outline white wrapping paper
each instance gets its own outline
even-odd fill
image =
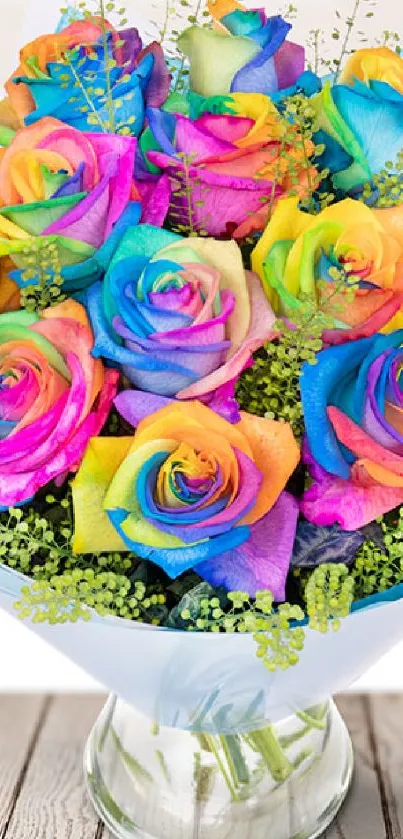
[[[348,687],[393,646],[403,638],[403,599],[377,605],[353,613],[342,622],[340,631],[323,635],[307,628],[305,646],[297,666],[270,674],[256,657],[256,645],[251,636],[183,632],[160,629],[116,618],[94,616],[90,622],[56,625],[26,623],[32,630],[87,671],[97,680],[161,724],[183,728],[198,726],[205,730],[214,729],[217,716],[225,712],[224,726],[227,731],[256,728],[269,720],[274,722],[284,718],[293,710],[306,708]],[[0,565],[0,608],[15,615],[14,604],[27,579]]]

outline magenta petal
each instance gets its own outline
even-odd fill
[[[227,139],[221,139],[211,134],[207,134],[203,129],[203,123],[199,124],[199,120],[192,122],[187,118],[179,116],[177,122],[175,140],[175,145],[179,153],[189,156],[192,161],[200,162],[211,157],[219,156],[224,153],[233,152],[236,147]]]
[[[197,119],[197,125],[205,131],[226,142],[230,141],[235,144],[239,140],[244,138],[252,129],[254,125],[254,120],[245,117],[241,117],[225,115],[218,115],[206,113]]]
[[[356,530],[374,521],[379,517],[403,503],[403,488],[388,487],[375,484],[365,486],[330,475],[319,483],[314,483],[305,494],[301,503],[301,511],[307,520],[319,526],[326,526],[338,523],[342,529],[350,531]]]
[[[229,591],[244,591],[253,597],[258,591],[270,590],[277,602],[285,601],[285,585],[289,569],[295,538],[298,516],[298,505],[296,499],[284,491],[274,506],[264,517],[250,528],[251,532],[250,538],[239,547],[209,561],[196,566],[197,573],[215,587],[222,586]]]
[[[66,391],[48,412],[34,421],[31,425],[26,426],[19,431],[0,441],[0,470],[11,470],[11,465],[30,455],[38,447],[51,435],[63,415],[68,396]]]
[[[279,90],[283,90],[294,85],[299,77],[304,72],[305,66],[305,51],[303,47],[294,43],[285,40],[274,56],[274,60]]]
[[[147,392],[131,390],[121,391],[114,401],[115,406],[125,421],[135,428],[137,428],[141,421],[162,408],[172,403],[174,400]]]
[[[148,159],[161,169],[170,171],[174,179],[178,181],[178,187],[172,196],[171,211],[176,223],[189,226],[189,210],[188,197],[185,190],[186,180],[190,179],[192,186],[192,217],[195,229],[204,231],[213,237],[228,236],[231,227],[236,230],[236,236],[247,235],[253,226],[249,220],[257,214],[259,218],[259,227],[263,229],[267,220],[267,196],[272,193],[273,183],[262,178],[232,176],[215,172],[201,166],[189,166],[186,174],[181,161],[160,152],[148,151]],[[276,198],[282,194],[281,185],[276,185],[273,193]],[[239,235],[236,228],[240,228]]]
[[[235,390],[236,381],[231,381],[217,388],[213,393],[201,398],[201,401],[211,409],[232,424],[240,422],[241,418],[239,406],[235,396]]]
[[[159,178],[157,182],[149,181],[135,183],[141,197],[142,211],[141,222],[145,224],[150,224],[156,227],[162,227],[168,214],[171,199],[172,189],[171,182],[168,175],[166,174]]]
[[[86,399],[86,384],[82,368],[79,360],[74,353],[69,353],[66,358],[72,377],[71,385],[68,393],[68,397],[61,415],[57,424],[43,442],[34,448],[31,453],[24,453],[20,459],[8,464],[7,468],[10,474],[14,472],[28,472],[37,469],[48,461],[54,452],[64,445],[74,431],[82,415]]]
[[[403,488],[387,487],[372,483],[363,485],[356,480],[345,480],[329,474],[315,461],[305,441],[303,448],[303,461],[308,467],[313,483],[305,493],[300,504],[301,511],[307,520],[319,526],[327,526],[338,523],[342,529],[350,531],[358,529],[374,521],[383,514],[392,510],[403,503]]]

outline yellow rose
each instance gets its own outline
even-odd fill
[[[298,200],[293,198],[280,201],[267,227],[252,254],[252,266],[262,279],[269,299],[277,314],[286,316],[291,320],[306,299],[315,297],[319,307],[333,319],[333,325],[336,330],[329,338],[336,343],[371,334],[380,330],[389,331],[403,326],[403,206],[390,209],[373,210],[358,201],[347,199],[326,209],[314,217],[298,209]],[[343,293],[344,276],[353,283],[355,294],[353,301],[347,301]],[[336,285],[341,281],[340,290]]]

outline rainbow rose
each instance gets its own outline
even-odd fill
[[[327,148],[322,162],[333,174],[333,182],[336,189],[345,193],[353,191],[371,180],[384,169],[388,161],[396,162],[402,149],[403,119],[403,59],[391,50],[385,47],[357,51],[349,59],[338,83],[331,87],[329,82],[318,95],[311,100],[317,115],[318,138]]]
[[[293,86],[304,71],[305,61],[305,51],[303,47],[285,40],[292,26],[280,16],[267,17],[263,9],[247,9],[235,0],[213,0],[207,5],[217,28],[211,29],[192,25],[180,35],[178,41],[179,48],[190,61],[190,84],[192,90],[204,96],[211,96],[234,92],[261,93],[270,95]]]
[[[138,137],[143,128],[146,106],[160,107],[168,97],[170,81],[161,46],[155,41],[144,49],[137,28],[117,32],[108,24],[95,17],[90,20],[76,21],[55,35],[44,35],[25,46],[20,54],[20,65],[6,85],[10,105],[22,124],[30,125],[45,117],[52,116],[81,131],[114,132],[119,129]],[[108,100],[110,94],[113,104],[113,125]],[[106,73],[106,60],[112,64]]]
[[[52,118],[47,118],[30,127],[22,129],[16,133],[9,146],[0,151],[0,257],[11,257],[15,267],[24,268],[33,240],[47,237],[57,245],[59,259],[67,282],[75,290],[77,279],[79,287],[94,276],[100,276],[102,256],[97,264],[96,253],[112,235],[116,224],[122,221],[123,226],[136,223],[141,215],[140,197],[133,186],[133,172],[136,140],[115,135],[89,134],[82,133]],[[7,288],[6,284],[0,291],[0,298],[3,312]],[[129,206],[132,196],[137,198],[137,207]],[[25,282],[21,275],[15,275],[20,285]],[[108,251],[115,245],[112,239]],[[7,264],[5,274],[11,268]]]
[[[170,232],[146,225],[139,225],[125,234],[103,282],[96,283],[87,291],[87,305],[95,337],[94,354],[111,361],[122,369],[129,380],[138,390],[179,399],[199,399],[238,416],[236,404],[233,399],[234,384],[242,370],[251,362],[253,352],[272,336],[275,318],[264,294],[258,277],[244,269],[241,252],[235,242],[218,242],[213,239],[193,237],[186,239]],[[132,392],[124,394],[125,411],[130,411],[129,419],[133,424],[133,413],[140,406],[148,413],[156,403],[152,397]]]
[[[299,461],[299,451],[290,427],[286,424],[243,414],[238,425],[232,425],[198,402],[175,404],[162,409],[142,422],[133,438],[96,438],[91,441],[73,487],[75,518],[74,548],[77,553],[126,549],[161,566],[172,579],[192,568],[215,586],[222,585],[231,590],[246,590],[253,596],[257,590],[270,589],[278,602],[285,598],[285,586],[295,535],[298,513],[296,500],[284,490]]]
[[[333,320],[334,328],[325,331],[324,338],[327,343],[339,343],[370,335],[385,327],[390,331],[402,323],[403,291],[403,207],[374,210],[357,201],[346,199],[313,216],[299,210],[298,200],[293,198],[280,201],[267,227],[252,254],[252,268],[259,274],[276,314],[286,316],[291,320],[309,297],[316,298],[319,307]],[[345,275],[354,286],[354,299],[347,302],[342,292],[333,291],[338,277]]]
[[[337,522],[344,530],[356,530],[403,503],[403,397],[401,385],[401,371],[403,360],[403,330],[398,330],[388,335],[376,335],[324,350],[318,354],[316,366],[305,365],[301,381],[301,390],[307,439],[305,458],[314,481],[305,494],[301,507],[306,518],[318,525],[329,525]]]
[[[314,152],[314,144],[302,138],[281,116],[269,98],[261,94],[235,93],[225,98],[222,113],[209,112],[209,107],[214,108],[214,98],[206,101],[203,114],[194,120],[184,115],[149,109],[149,129],[143,137],[140,144],[146,166],[141,169],[141,161],[137,158],[136,176],[141,179],[158,181],[158,175],[168,174],[171,182],[171,196],[170,217],[173,225],[219,237],[244,238],[252,232],[262,230],[277,200],[292,189],[302,198],[316,179],[316,171],[310,160]]]
[[[37,491],[53,480],[62,481],[67,473],[77,470],[90,439],[101,431],[110,411],[117,388],[118,374],[115,370],[104,370],[102,363],[92,357],[93,337],[84,309],[79,303],[69,300],[43,312],[41,317],[23,310],[0,316],[1,369],[0,376],[0,508],[23,504],[32,498]]]

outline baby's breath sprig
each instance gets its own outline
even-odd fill
[[[62,271],[57,244],[52,237],[39,237],[28,240],[19,256],[23,265],[22,278],[24,285],[21,290],[21,306],[31,312],[37,311],[39,312],[50,306],[54,306],[66,299],[62,290],[63,282]]]
[[[207,216],[200,220],[197,209],[204,206],[208,189],[197,176],[193,175],[192,170],[196,155],[177,153],[182,163],[181,171],[169,176],[172,188],[169,215],[169,219],[172,231],[184,236],[195,237],[208,235],[205,228],[208,220]]]
[[[49,581],[41,580],[34,581],[31,586],[24,586],[21,591],[21,599],[14,604],[20,619],[31,619],[34,624],[46,622],[52,625],[83,620],[87,621],[91,619],[91,608],[101,616],[112,615],[136,621],[145,621],[158,626],[159,619],[152,616],[152,612],[165,604],[165,595],[152,594],[148,597],[146,587],[143,582],[137,581],[133,584],[129,577],[109,571],[102,571],[92,568],[78,568],[51,577]]]
[[[360,549],[351,572],[354,578],[355,583],[356,599],[364,598],[371,595],[384,592],[395,586],[403,583],[403,507],[378,522],[381,529],[381,539],[376,542],[369,540],[364,543]]]
[[[340,627],[340,621],[349,615],[354,598],[355,583],[354,578],[345,564],[332,563],[319,565],[309,576],[305,588],[305,596],[307,613],[309,620],[309,627],[322,633],[326,633],[331,629],[336,632]]]
[[[242,409],[253,414],[290,423],[297,439],[301,438],[304,432],[303,411],[300,392],[300,380],[303,365],[307,363],[313,365],[317,363],[317,354],[323,347],[322,337],[324,330],[334,327],[334,316],[340,313],[341,320],[344,308],[354,298],[355,287],[344,270],[339,269],[335,266],[330,271],[333,282],[322,284],[327,296],[320,306],[316,296],[300,296],[299,303],[292,312],[292,323],[284,319],[277,320],[275,327],[279,336],[255,353],[253,366],[244,370],[237,383],[236,397]],[[317,287],[318,292],[322,292],[322,285],[318,282]]]
[[[387,161],[383,169],[373,177],[373,181],[365,183],[360,200],[373,207],[388,208],[399,206],[403,203],[403,147],[397,157],[396,161]]]
[[[288,3],[280,10],[279,14],[286,20],[291,21],[295,21],[297,17],[298,13],[298,7],[292,3]]]
[[[236,396],[241,408],[249,413],[290,423],[297,439],[301,438],[304,430],[303,415],[300,392],[301,365],[306,362],[313,364],[316,362],[316,353],[323,347],[319,333],[308,335],[302,341],[302,333],[297,334],[291,327],[281,322],[282,336],[275,342],[269,343],[255,354],[254,365],[243,373],[238,382]]]
[[[310,58],[308,64],[309,69],[318,75],[322,69],[326,66],[326,60],[324,59],[323,52],[326,42],[325,37],[325,33],[323,29],[310,29],[307,44],[307,51]]]
[[[133,577],[138,560],[133,554],[116,552],[111,554],[77,556],[72,552],[73,520],[71,493],[68,489],[57,496],[50,494],[38,501],[37,508],[11,508],[5,513],[0,513],[0,561],[9,567],[32,578],[32,585],[24,586],[16,608],[21,618],[29,617],[36,622],[64,623],[82,618],[87,620],[92,608],[101,615],[109,614],[158,625],[167,613],[165,596],[157,583],[147,587]]]
[[[395,52],[400,56],[402,52],[402,45],[401,43],[402,39],[400,33],[392,30],[383,30],[382,37],[377,40],[377,44],[380,46],[387,47]]]
[[[329,171],[323,168],[320,172],[314,169],[315,158],[319,158],[324,152],[324,146],[315,142],[315,135],[317,131],[317,116],[309,97],[301,93],[297,93],[287,98],[284,104],[284,115],[293,126],[294,135],[290,146],[291,152],[290,159],[291,189],[288,195],[298,194],[296,190],[300,183],[304,173],[306,173],[307,193],[301,201],[301,207],[312,213],[316,213],[335,201],[335,195],[326,191],[321,186],[329,176]],[[300,152],[300,156],[295,157],[295,149]],[[282,149],[282,155],[287,155],[287,151]]]
[[[292,627],[293,622],[301,622],[304,618],[304,613],[299,606],[286,603],[280,605],[276,611],[274,607],[274,598],[270,591],[257,592],[255,600],[251,599],[246,592],[232,592],[227,595],[227,599],[232,605],[229,610],[224,610],[218,597],[203,599],[200,604],[200,616],[193,622],[190,610],[185,609],[181,615],[182,620],[189,621],[188,630],[234,633],[252,633],[257,646],[257,655],[268,671],[273,672],[278,669],[286,670],[297,663],[304,646],[305,633],[301,627]]]
[[[356,31],[361,46],[366,43],[367,39],[366,33],[361,29],[357,29],[362,19],[362,12],[364,20],[368,20],[374,16],[374,8],[376,5],[376,0],[354,0],[352,10],[349,16],[344,21],[345,26],[344,32],[339,28],[342,18],[341,14],[337,9],[335,12],[337,22],[332,31],[332,37],[334,41],[340,42],[341,46],[339,56],[331,62],[329,62],[329,69],[334,72],[334,81],[337,82],[345,60],[352,52],[351,41]]]

